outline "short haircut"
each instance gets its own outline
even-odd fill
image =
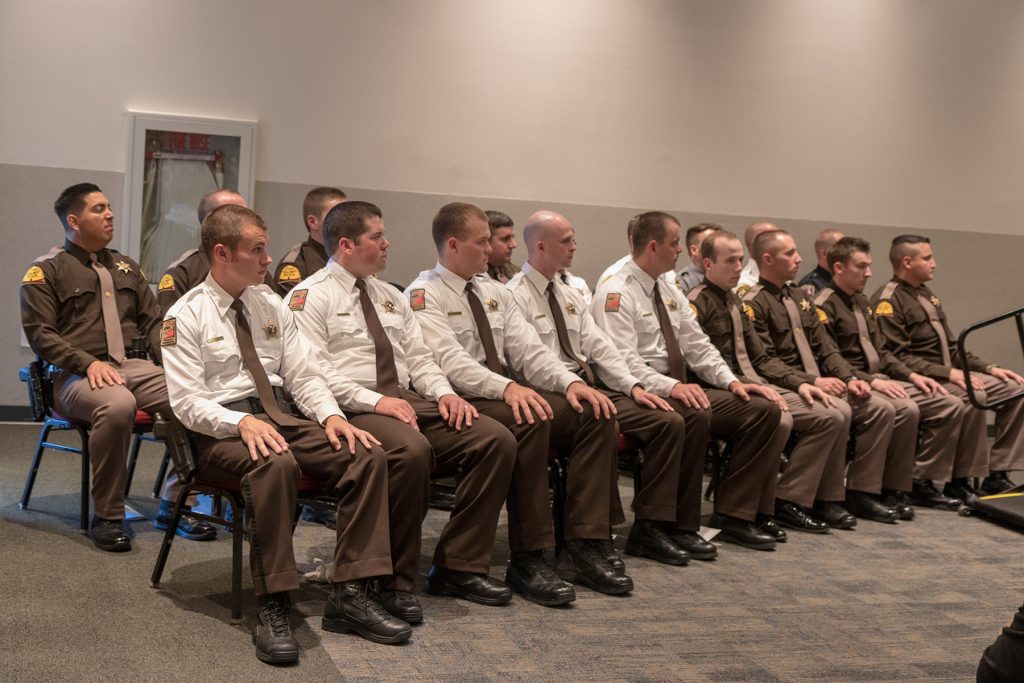
[[[335,254],[342,237],[358,244],[359,237],[368,230],[365,221],[373,217],[382,218],[382,210],[372,203],[361,201],[348,201],[336,205],[326,215],[323,222],[323,235],[329,254]]]
[[[208,193],[202,197],[199,203],[197,211],[198,222],[201,224],[212,211],[222,204],[215,201],[218,195],[229,194],[241,197],[239,193],[230,189],[222,188]]]
[[[789,233],[783,230],[770,230],[758,234],[750,248],[750,256],[754,259],[756,263],[760,264],[764,255],[769,252],[771,246],[776,240],[776,239],[785,235],[789,235]]]
[[[670,214],[659,211],[651,211],[637,215],[632,219],[627,227],[627,234],[630,236],[633,256],[639,256],[643,251],[646,245],[651,241],[662,242],[667,234],[666,226],[668,222],[679,224],[679,220]]]
[[[832,247],[838,240],[842,239],[843,233],[837,229],[824,229],[815,240],[814,246],[815,250],[815,254],[824,249]]]
[[[64,189],[54,203],[54,211],[62,223],[67,228],[67,216],[70,214],[77,214],[83,210],[86,204],[85,199],[89,194],[102,191],[97,185],[90,183],[80,183]]]
[[[336,199],[341,200],[346,200],[347,196],[344,191],[333,187],[317,187],[308,192],[303,202],[303,224],[309,229],[306,219],[308,215],[314,215],[319,217],[328,201]]]
[[[514,221],[506,214],[499,211],[487,210],[485,212],[490,230],[492,234],[499,228],[514,228]]]
[[[218,244],[222,244],[233,251],[237,248],[242,236],[243,228],[247,225],[253,225],[267,233],[267,226],[261,217],[249,208],[233,204],[227,204],[216,208],[204,220],[201,227],[201,243],[203,252],[213,261],[213,249]]]
[[[714,231],[718,231],[723,230],[723,226],[715,223],[700,223],[690,227],[686,230],[686,244],[688,248],[696,245],[704,240],[699,238],[701,233],[709,230]]]
[[[714,263],[717,259],[718,251],[718,242],[730,239],[738,242],[742,245],[738,236],[733,233],[720,228],[710,233],[701,243],[701,258],[710,258]]]
[[[919,247],[916,245],[925,244],[930,244],[930,239],[927,237],[909,234],[896,236],[892,241],[889,257],[894,270],[901,268],[903,257],[914,255]]]
[[[487,216],[482,210],[472,204],[455,202],[443,206],[434,217],[432,224],[432,236],[436,247],[439,252],[447,239],[453,237],[460,240],[466,235],[466,225],[470,219],[475,218],[487,222]]]
[[[859,251],[870,255],[870,244],[866,240],[856,237],[848,236],[840,239],[829,249],[827,257],[829,271],[834,274],[834,266],[837,262],[847,266],[854,252]]]

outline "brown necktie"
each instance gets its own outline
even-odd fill
[[[90,253],[89,257],[92,267],[99,276],[103,320],[109,359],[121,364],[125,359],[125,351],[124,342],[116,300],[116,292],[111,274],[108,269],[99,262],[96,254]]]
[[[925,310],[929,318],[930,323],[939,338],[944,366],[952,366],[951,356],[948,339],[938,311],[935,305],[927,298],[921,294],[917,294],[917,299],[920,304]]]
[[[482,344],[484,348],[486,365],[488,369],[497,374],[503,374],[502,369],[491,328],[481,302],[473,290],[473,282],[467,282],[465,291],[478,332]]]
[[[669,376],[681,382],[686,382],[686,365],[668,313],[662,299],[657,281],[654,286],[653,298],[660,328],[667,347],[669,366]]]
[[[876,349],[871,340],[865,316],[858,303],[854,299],[852,306],[856,321],[861,347],[864,353],[868,366],[867,372],[872,375],[878,373],[880,366],[880,357]]]
[[[260,361],[254,345],[251,329],[244,313],[244,305],[240,299],[235,299],[230,307],[236,312],[235,328],[236,334],[245,367],[250,372],[257,390],[258,397],[263,407],[264,412],[279,426],[300,426],[306,422],[285,413],[279,407],[267,374]]]
[[[393,347],[380,321],[379,317],[367,291],[365,280],[356,278],[355,285],[359,291],[359,299],[365,322],[375,348],[377,391],[385,396],[396,397],[400,395],[398,389],[398,376],[394,354]]]
[[[805,372],[816,377],[821,375],[802,326],[801,316],[793,299],[787,294],[783,294],[782,300],[789,318],[793,336]]]
[[[549,306],[555,326],[559,344],[561,349],[566,356],[578,365],[584,376],[586,383],[591,386],[595,386],[594,374],[589,365],[585,362],[574,352],[569,338],[566,323],[561,308],[554,291],[554,282],[549,282],[546,290]]]
[[[729,313],[732,320],[733,338],[736,360],[741,373],[745,377],[758,383],[764,382],[756,372],[751,362],[745,346],[742,317],[738,307],[735,302],[729,300],[728,305]]]

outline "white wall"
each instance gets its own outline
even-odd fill
[[[125,109],[258,119],[258,180],[551,201],[610,206],[681,207],[700,212],[1019,234],[1024,205],[1019,164],[1024,154],[1024,4],[1010,0],[745,0],[690,2],[667,0],[457,0],[407,1],[250,0],[3,0],[0,9],[0,163],[123,172]]]

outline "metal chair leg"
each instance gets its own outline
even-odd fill
[[[135,434],[127,463],[127,467],[125,491],[125,497],[129,497],[130,493],[142,440],[142,434]]]
[[[160,498],[163,486],[167,476],[170,457],[169,453],[166,449],[153,487],[152,494],[152,498]]]
[[[182,511],[185,500],[191,492],[191,487],[184,485],[174,505],[171,521],[165,531],[163,540],[158,555],[151,578],[151,586],[155,588],[159,586],[162,575],[171,547]]]
[[[36,478],[45,446],[43,446],[53,425],[45,422],[40,431],[40,435],[37,442],[37,446],[19,504],[19,509],[26,509],[29,504],[30,498]]]
[[[233,496],[232,543],[232,594],[231,619],[233,624],[241,623],[242,617],[242,556],[243,550],[242,546],[244,523],[246,516],[245,506],[241,502],[237,496]]]
[[[88,445],[88,433],[80,427],[76,427],[82,440],[81,459],[81,497],[80,523],[82,534],[88,534],[89,530],[89,521],[90,477],[90,453]]]

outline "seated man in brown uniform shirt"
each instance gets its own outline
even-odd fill
[[[881,482],[885,505],[896,509],[904,520],[913,519],[913,512],[905,495],[910,492],[913,477],[928,478],[932,474],[944,474],[933,478],[947,479],[953,465],[956,444],[963,416],[963,404],[936,381],[913,371],[898,359],[886,346],[862,291],[871,273],[870,245],[857,237],[843,237],[830,249],[827,259],[833,274],[832,284],[820,290],[815,303],[824,314],[825,328],[858,377],[871,384],[873,393],[892,403],[896,411],[895,425]],[[925,503],[934,507],[947,507],[949,502],[931,498]],[[921,433],[920,446],[918,440],[919,428]]]
[[[986,458],[986,415],[968,402],[963,364],[971,369],[973,386],[981,401],[996,400],[1021,392],[1024,379],[1014,371],[1001,368],[970,353],[963,354],[950,330],[940,300],[925,284],[934,277],[935,262],[930,241],[926,236],[902,235],[893,240],[890,257],[895,276],[872,296],[871,301],[876,321],[889,346],[908,367],[921,374],[938,380],[965,403],[965,411],[950,481],[944,492],[955,498],[964,498],[977,494],[967,479],[974,477],[985,477],[981,487],[985,493],[999,493],[1013,487],[1007,476],[1007,471],[1024,469],[1024,401],[1013,401],[996,409],[996,436],[990,457]],[[929,471],[928,479],[915,482],[915,494],[932,497],[936,492],[930,478],[945,479]]]
[[[21,290],[22,324],[32,349],[56,368],[52,373],[55,410],[61,415],[90,424],[89,444],[92,472],[93,517],[90,533],[95,546],[108,551],[128,551],[132,544],[123,526],[127,457],[137,408],[152,413],[168,411],[163,371],[152,362],[137,355],[138,342],[158,359],[160,310],[138,263],[107,247],[113,236],[114,216],[108,199],[96,185],[85,183],[66,188],[53,206],[65,229],[66,242],[42,257],[24,274]],[[217,532],[208,523],[184,517],[178,533],[194,540],[211,540]],[[176,493],[165,487],[164,500],[174,500]]]
[[[326,264],[328,257],[324,244],[323,221],[328,212],[335,206],[347,200],[346,194],[340,189],[328,187],[318,187],[308,192],[303,203],[303,220],[309,236],[304,242],[293,245],[285,254],[278,264],[270,286],[282,297],[287,296],[291,289],[302,280],[323,268]]]

